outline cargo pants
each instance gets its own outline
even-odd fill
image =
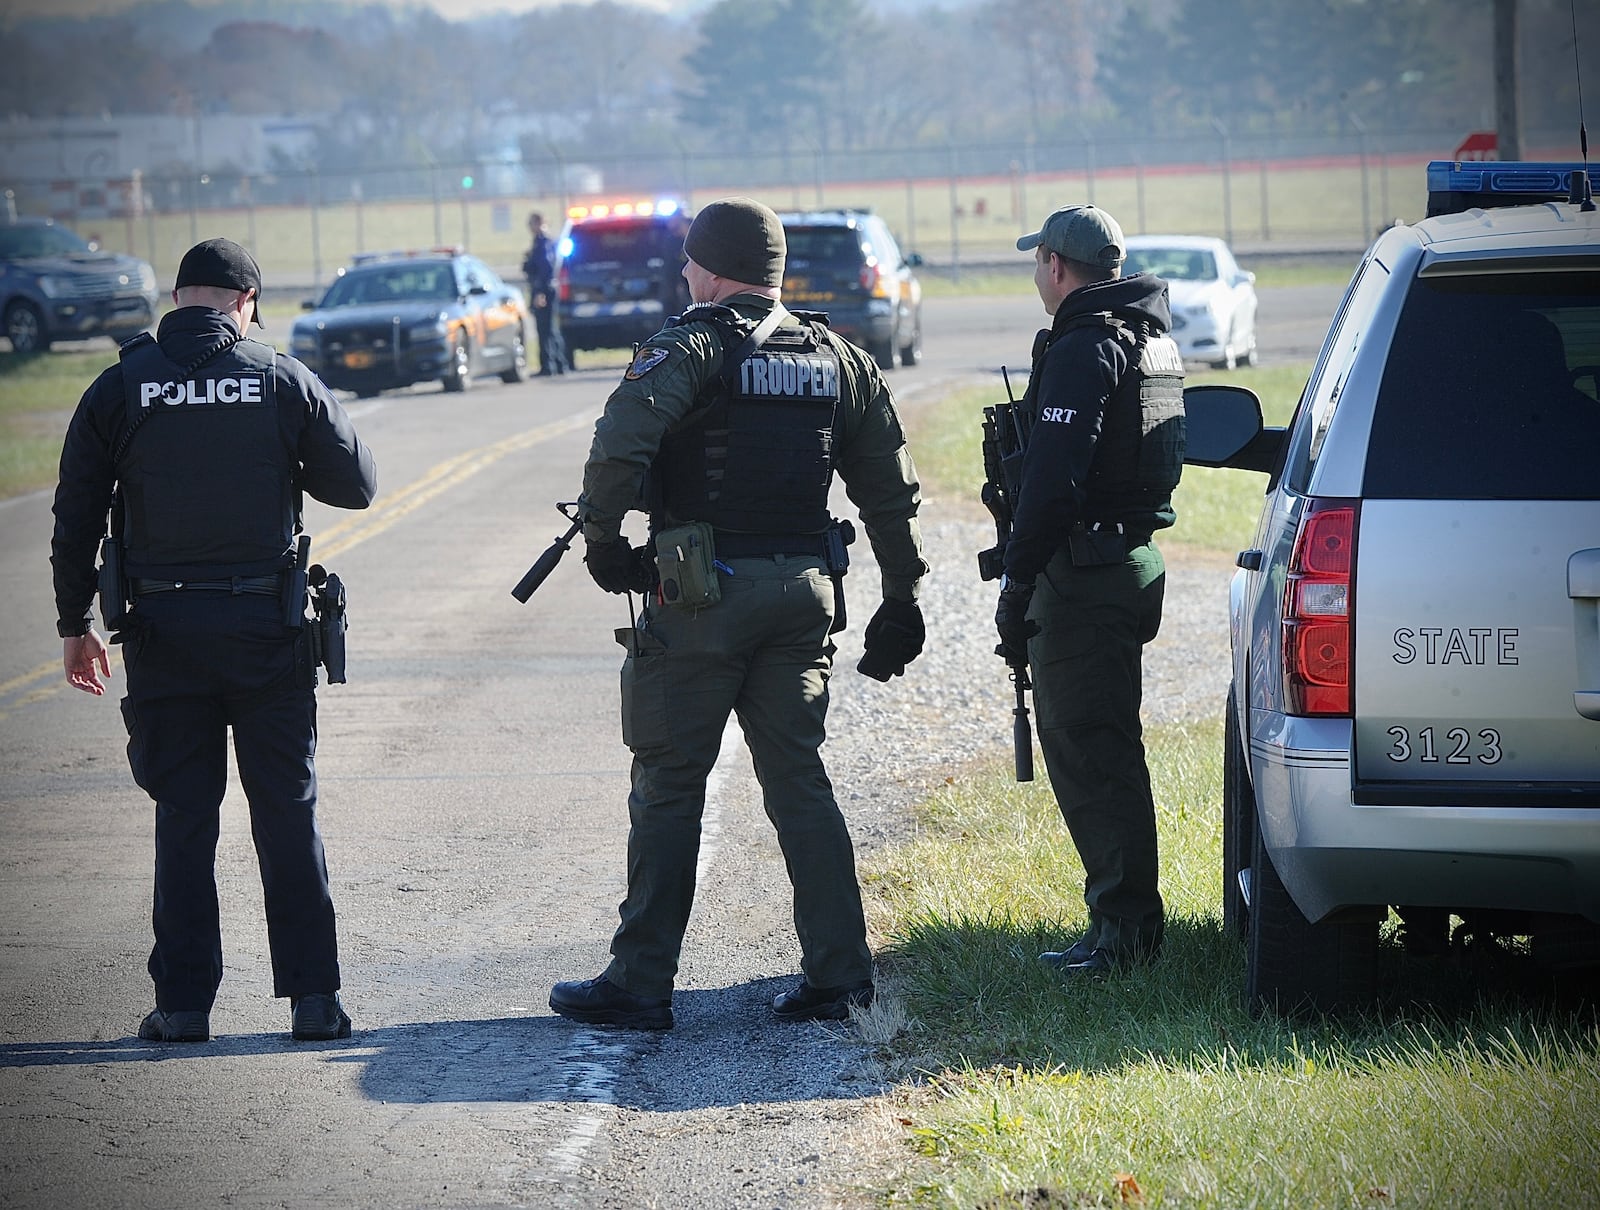
[[[1160,947],[1165,909],[1158,888],[1158,846],[1154,806],[1141,734],[1142,649],[1159,632],[1165,583],[1164,561],[1156,547],[1148,541],[1131,549],[1123,561],[1102,566],[1074,567],[1063,549],[1038,578],[1029,616],[1042,628],[1028,643],[1039,741],[1056,800],[1085,869],[1085,900],[1090,915],[1086,942],[1124,959],[1151,956]]]
[[[670,997],[693,899],[708,775],[717,759],[728,717],[737,715],[793,887],[793,914],[806,980],[817,987],[849,986],[871,979],[871,963],[851,840],[821,759],[833,650],[828,634],[833,614],[833,583],[815,556],[776,555],[723,560],[734,574],[719,574],[720,602],[693,610],[651,604],[636,627],[617,632],[629,651],[622,670],[622,737],[633,753],[626,893],[605,977],[631,993],[648,997]]]

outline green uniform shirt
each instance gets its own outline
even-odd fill
[[[642,482],[665,437],[690,415],[703,389],[716,377],[723,363],[722,338],[710,321],[690,321],[660,331],[640,348],[624,379],[612,393],[597,424],[584,477],[579,509],[586,541],[617,540],[625,513],[641,508]],[[840,364],[840,397],[835,423],[833,465],[865,527],[882,573],[884,598],[916,600],[920,580],[927,572],[917,515],[921,491],[889,388],[870,355],[832,333],[828,334]],[[754,294],[740,294],[724,302],[754,324],[769,313],[773,300]]]

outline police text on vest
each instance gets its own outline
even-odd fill
[[[148,408],[157,400],[170,406],[190,404],[258,404],[262,402],[264,391],[264,377],[259,374],[242,375],[184,382],[143,382],[140,386],[140,407]]]
[[[837,393],[837,374],[835,362],[829,357],[802,355],[755,355],[740,364],[741,393],[747,396],[831,396]]]

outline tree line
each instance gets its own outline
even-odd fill
[[[532,157],[703,151],[814,154],[874,148],[1199,135],[1224,127],[1238,136],[1293,137],[1492,126],[1492,0],[766,0],[719,0],[687,19],[616,0],[561,4],[524,13],[450,22],[429,9],[300,0],[250,0],[218,6],[163,0],[107,17],[10,20],[0,31],[0,104],[9,113],[41,118],[69,115],[249,113],[316,117],[323,133],[310,168],[342,171],[473,159],[500,130],[513,129]],[[1600,64],[1600,7],[1567,0],[1519,0],[1523,123],[1530,130],[1578,130],[1578,63]]]

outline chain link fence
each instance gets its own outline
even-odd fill
[[[165,289],[184,251],[198,240],[224,234],[255,250],[270,286],[317,291],[358,251],[446,245],[464,247],[515,279],[526,242],[525,215],[537,209],[554,228],[572,204],[675,196],[687,207],[736,192],[757,197],[779,210],[869,206],[885,216],[906,249],[922,254],[930,271],[958,276],[986,265],[1018,263],[1013,241],[1060,205],[1090,201],[1115,214],[1128,234],[1148,232],[1210,234],[1224,237],[1243,257],[1361,250],[1384,225],[1422,218],[1425,201],[1424,164],[1452,154],[1464,132],[1357,132],[1329,139],[1233,138],[1219,122],[1208,139],[1097,139],[1087,132],[1079,140],[839,151],[816,145],[751,156],[688,151],[625,156],[549,154],[514,164],[480,161],[329,171],[135,173],[122,178],[3,180],[5,203],[12,213],[51,215],[107,248],[149,259]],[[1560,147],[1554,134],[1527,139],[1529,147]]]

